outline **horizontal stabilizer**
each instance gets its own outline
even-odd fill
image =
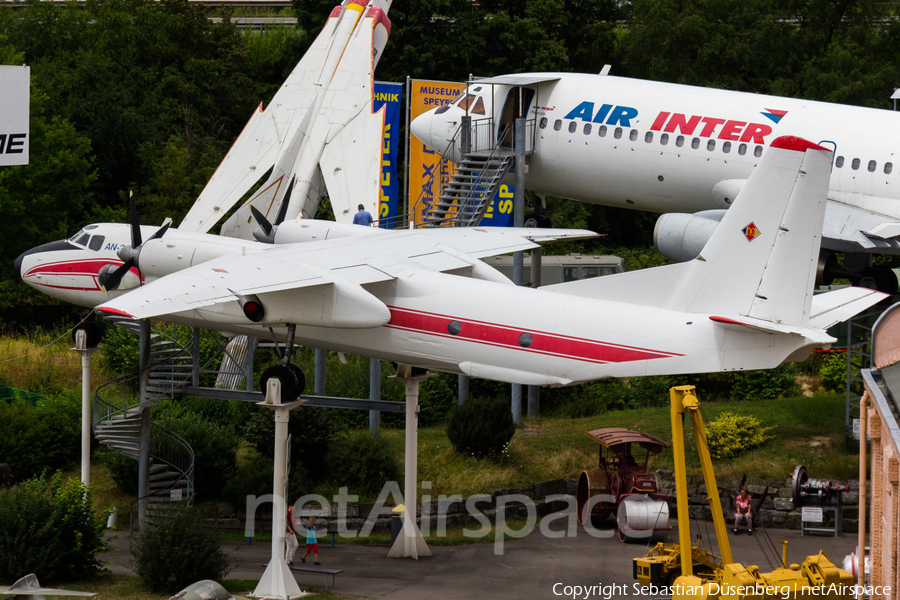
[[[814,343],[825,345],[834,343],[836,339],[827,334],[824,330],[806,325],[787,325],[750,317],[735,317],[709,316],[710,320],[721,328],[745,332],[750,331],[769,334],[801,336]]]
[[[826,329],[846,320],[885,299],[887,295],[883,293],[860,287],[849,287],[817,295],[813,298],[812,307],[812,315],[808,325]]]

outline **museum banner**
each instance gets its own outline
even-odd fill
[[[30,66],[0,66],[0,166],[15,165],[27,165],[29,161],[29,116],[30,94]]]
[[[376,112],[383,106],[385,110],[382,152],[381,185],[381,195],[376,219],[384,222],[386,227],[391,227],[398,214],[399,208],[399,182],[397,174],[397,162],[400,137],[401,95],[404,84],[398,83],[376,82],[374,86],[374,101],[373,108]]]

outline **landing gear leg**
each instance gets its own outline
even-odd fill
[[[290,402],[302,395],[305,388],[305,376],[301,369],[290,362],[292,357],[296,326],[292,323],[288,326],[288,335],[284,347],[279,349],[276,341],[276,349],[283,364],[270,367],[263,372],[260,382],[260,391],[266,393],[267,383],[273,376],[281,381],[281,393],[283,402]]]

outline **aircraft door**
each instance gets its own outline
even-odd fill
[[[509,148],[514,147],[513,132],[515,119],[520,118],[527,118],[536,92],[533,89],[521,87],[512,87],[508,93],[500,115],[499,126],[497,131],[498,141],[502,147]]]

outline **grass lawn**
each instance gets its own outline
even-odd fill
[[[669,407],[610,412],[594,417],[579,419],[541,419],[528,423],[516,433],[503,456],[495,460],[460,455],[454,451],[442,427],[420,428],[418,449],[419,480],[432,482],[431,496],[455,494],[466,496],[502,487],[513,487],[547,480],[576,478],[582,470],[596,464],[599,446],[584,435],[585,431],[605,427],[624,427],[650,433],[666,440],[671,440]],[[702,404],[702,410],[707,423],[725,411],[757,417],[764,427],[773,427],[773,439],[735,459],[715,461],[721,481],[743,476],[765,478],[788,477],[797,464],[805,464],[814,477],[841,480],[855,478],[858,474],[858,455],[843,453],[845,397],[841,395],[828,394],[813,396],[732,403]],[[397,456],[402,460],[404,437],[403,429],[385,429],[382,434]],[[686,428],[688,473],[700,474],[699,463],[688,420]],[[673,456],[670,448],[651,458],[650,469],[673,469]]]

